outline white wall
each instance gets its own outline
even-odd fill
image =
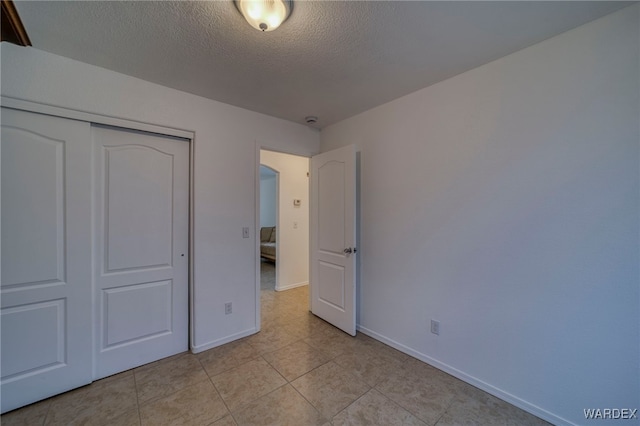
[[[1,43],[2,95],[88,112],[187,130],[195,132],[194,199],[194,280],[193,284],[194,310],[194,333],[192,346],[199,351],[254,332],[256,328],[256,252],[255,247],[256,143],[267,144],[278,150],[306,156],[316,154],[319,144],[318,132],[304,126],[220,103],[34,49]],[[233,302],[233,315],[224,315],[224,302]],[[252,228],[251,239],[242,239],[242,227]]]
[[[274,173],[265,177],[261,175],[260,180],[260,227],[267,227],[276,226],[277,214],[276,202],[277,198],[277,193],[276,189],[277,181],[276,174]],[[261,166],[262,169],[265,166]]]
[[[270,151],[260,150],[260,163],[278,171],[279,185],[279,195],[277,235],[277,269],[276,290],[284,290],[308,284],[309,278],[309,185],[307,174],[309,170],[309,158]],[[294,199],[301,199],[301,204],[298,208],[292,204]]]
[[[358,291],[360,329],[554,422],[585,424],[583,408],[636,408],[640,400],[639,155],[640,136],[639,7],[635,5],[322,130],[321,151],[355,143],[361,150],[361,287]],[[429,334],[429,319],[441,320],[441,336]]]

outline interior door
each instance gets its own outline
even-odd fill
[[[356,276],[355,259],[357,250],[355,246],[356,236],[356,153],[355,146],[351,145],[311,157],[311,209],[310,213],[311,235],[311,260],[310,265],[311,307],[313,313],[355,337],[356,306],[355,287]]]
[[[90,127],[88,123],[11,109],[2,108],[1,139],[1,321],[1,411],[5,412],[91,382],[92,377],[91,274],[91,158]]]
[[[188,350],[188,266],[189,142],[183,139],[129,130],[94,125],[92,131],[95,147],[95,251],[96,313],[98,317],[96,332],[96,378],[103,377]]]

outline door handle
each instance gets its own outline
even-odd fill
[[[354,247],[355,248],[348,247],[350,248],[346,248],[342,251],[346,254],[356,253],[357,251],[358,250]]]

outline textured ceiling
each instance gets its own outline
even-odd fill
[[[292,16],[275,32],[259,33],[245,22],[231,1],[136,1],[132,2],[80,1],[16,1],[16,6],[34,47],[43,50],[215,100],[301,123],[308,114],[320,117],[315,127],[321,128],[518,50],[626,6],[631,3],[606,1],[530,2],[505,2],[295,1]]]

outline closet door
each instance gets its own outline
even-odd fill
[[[88,123],[6,108],[2,108],[1,135],[1,266],[0,282],[1,302],[1,373],[2,413],[92,382],[91,203],[91,146],[90,127]]]
[[[188,276],[189,142],[183,139],[124,129],[94,125],[92,131],[95,148],[95,192],[94,197],[96,314],[98,319],[96,332],[96,378],[103,377],[188,350]]]

